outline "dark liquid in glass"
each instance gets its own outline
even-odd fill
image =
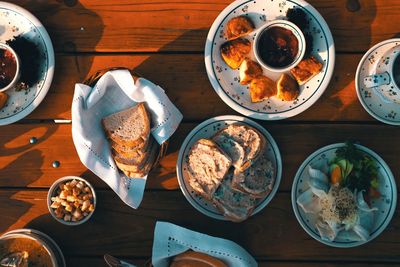
[[[289,30],[282,27],[276,26],[277,27],[272,27],[262,32],[257,45],[257,51],[262,61],[267,65],[273,67],[280,68],[285,67],[291,64],[294,60],[298,52],[298,40],[294,34]]]

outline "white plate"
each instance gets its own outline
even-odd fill
[[[208,76],[213,87],[222,100],[232,108],[243,115],[258,119],[267,120],[276,120],[288,118],[296,115],[304,111],[317,101],[327,87],[332,76],[334,67],[335,57],[335,50],[332,35],[327,24],[319,12],[306,2],[301,0],[290,1],[262,0],[251,1],[247,0],[237,0],[223,10],[214,22],[208,34],[205,49],[205,63]],[[251,102],[247,86],[239,84],[239,71],[230,69],[222,59],[220,55],[220,47],[227,40],[225,36],[225,26],[228,21],[234,17],[242,15],[248,16],[253,22],[257,29],[268,21],[276,19],[283,19],[287,10],[294,7],[302,9],[307,14],[309,21],[309,27],[307,32],[311,33],[313,37],[313,49],[312,53],[319,61],[323,63],[323,68],[321,72],[306,83],[300,87],[301,92],[298,98],[294,101],[283,101],[275,97],[269,99],[262,102],[256,103]],[[264,74],[272,79],[277,80],[281,73],[273,73],[264,69]],[[254,39],[254,33],[250,33],[246,38],[252,43]],[[253,60],[255,59],[253,51],[250,56]]]
[[[202,138],[209,138],[219,131],[221,129],[231,124],[236,123],[247,125],[253,127],[265,136],[268,144],[267,151],[267,158],[272,161],[273,166],[276,171],[275,175],[275,179],[272,191],[264,198],[258,201],[252,215],[256,214],[260,211],[272,200],[278,189],[280,183],[282,171],[282,165],[280,153],[277,144],[267,130],[257,123],[247,118],[239,116],[228,116],[220,116],[209,119],[201,123],[190,132],[184,141],[180,149],[177,162],[177,174],[180,187],[185,197],[192,205],[195,208],[202,213],[210,217],[221,220],[227,220],[212,204],[211,202],[205,200],[194,192],[187,181],[185,172],[189,153],[192,146],[196,141]]]
[[[25,90],[17,91],[14,88],[6,91],[9,96],[7,103],[0,111],[0,125],[5,125],[13,123],[29,115],[42,101],[46,95],[50,87],[53,78],[54,70],[54,52],[51,40],[46,30],[39,20],[26,10],[16,5],[4,2],[0,2],[0,42],[4,42],[10,39],[14,36],[22,35],[37,45],[41,53],[41,58],[38,59],[37,66],[31,66],[40,68],[40,78],[36,84]]]
[[[365,88],[363,83],[364,77],[375,74],[375,70],[380,58],[381,58],[386,51],[400,44],[400,38],[395,38],[384,41],[375,45],[364,55],[359,64],[356,72],[355,81],[357,95],[362,105],[367,112],[376,119],[387,124],[396,125],[400,125],[400,105],[385,99],[372,88]]]
[[[317,216],[305,212],[298,206],[297,201],[298,196],[309,188],[309,176],[307,170],[307,166],[311,166],[318,169],[323,170],[328,168],[328,162],[332,160],[335,156],[335,150],[346,145],[343,143],[338,143],[323,147],[310,155],[303,163],[298,170],[294,179],[291,195],[293,209],[295,213],[296,217],[300,224],[307,233],[315,239],[327,245],[334,247],[340,247],[345,248],[358,246],[370,241],[379,235],[387,226],[391,220],[395,211],[397,202],[397,193],[396,184],[391,170],[381,157],[371,150],[361,145],[355,145],[362,151],[372,158],[376,163],[378,170],[379,192],[383,195],[378,199],[371,201],[372,206],[379,208],[375,215],[375,220],[373,228],[371,232],[369,240],[365,241],[350,241],[339,234],[335,240],[331,242],[322,240],[315,226],[317,218]]]

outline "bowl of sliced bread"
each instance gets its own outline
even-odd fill
[[[243,221],[262,210],[272,199],[279,187],[282,170],[281,156],[277,144],[267,130],[257,123],[244,117],[238,116],[218,116],[205,121],[193,129],[185,139],[180,149],[177,164],[177,174],[181,190],[189,202],[199,211],[206,215],[216,219],[238,222]]]
[[[160,146],[150,133],[151,125],[151,115],[147,109],[145,104],[142,102],[121,111],[114,113],[102,118],[102,125],[108,141],[112,156],[118,169],[130,178],[138,178],[145,177],[158,163],[161,158],[165,155],[168,144],[168,140]],[[103,74],[109,71],[122,68],[100,70],[83,83],[92,87],[101,78]],[[139,75],[131,71],[134,80],[139,79]]]

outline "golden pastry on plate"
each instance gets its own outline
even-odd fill
[[[298,96],[300,92],[298,83],[289,75],[285,73],[283,73],[277,82],[277,97],[285,101],[291,101],[295,100]]]
[[[221,45],[221,57],[230,68],[235,69],[239,68],[239,67],[243,61],[246,57],[246,56],[251,50],[251,43],[247,39],[241,38],[239,38],[234,40],[228,41]]]
[[[250,19],[244,16],[240,16],[238,17],[232,18],[227,24],[226,26],[227,28],[226,32],[228,39],[234,39],[248,34],[254,30],[254,26]]]
[[[244,85],[249,83],[254,79],[259,76],[260,76],[264,73],[260,64],[248,58],[246,58],[242,63],[240,66],[240,70],[239,74],[240,80],[240,84]]]
[[[300,85],[304,84],[321,71],[323,66],[315,57],[312,56],[302,60],[297,66],[290,70],[292,75],[294,76],[298,83]]]
[[[259,102],[269,98],[275,95],[276,95],[277,91],[276,85],[274,81],[269,78],[265,76],[259,76],[251,81],[250,86],[250,93],[251,101],[254,102]]]

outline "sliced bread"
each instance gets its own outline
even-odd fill
[[[153,148],[153,143],[156,141],[150,136],[149,144],[145,150],[141,149],[135,149],[121,153],[116,152],[113,148],[112,153],[115,161],[118,161],[119,163],[127,165],[142,166],[148,157],[152,148]]]
[[[245,152],[245,150],[242,145],[237,142],[231,138],[227,135],[223,134],[218,134],[213,137],[213,141],[227,154],[228,154],[232,161],[232,165],[239,170],[242,166],[244,162]]]
[[[249,217],[253,211],[256,204],[256,199],[247,193],[243,193],[232,188],[232,172],[230,172],[221,184],[214,194],[212,200],[215,207],[228,219],[235,222],[239,222],[243,221]]]
[[[121,145],[117,143],[110,139],[109,141],[112,149],[116,152],[120,154],[124,154],[129,153],[133,151],[138,151],[136,150],[144,151],[147,149],[149,142],[148,140],[141,142],[134,146],[129,146]]]
[[[189,174],[187,177],[193,190],[200,194],[206,199],[210,199],[221,183],[231,166],[232,162],[229,156],[216,145],[213,141],[206,139],[199,139],[192,147],[188,159],[188,170]]]
[[[123,171],[136,172],[140,172],[145,169],[145,166],[152,162],[153,158],[157,155],[154,155],[157,150],[158,145],[154,142],[150,145],[149,145],[147,153],[143,160],[135,162],[133,162],[137,160],[128,161],[130,160],[125,161],[125,159],[121,161],[121,157],[114,157],[114,160],[118,168]]]
[[[253,164],[243,172],[235,171],[232,180],[232,187],[235,189],[248,194],[255,198],[262,198],[268,195],[272,190],[275,179],[275,171],[271,161],[269,160],[263,155]]]
[[[240,166],[236,167],[239,171],[243,171],[249,167],[259,156],[264,149],[266,141],[264,136],[255,129],[251,127],[245,125],[237,124],[232,124],[218,132],[214,137],[214,139],[220,138],[219,135],[225,136],[231,139],[237,143],[242,147],[244,151],[243,162]],[[231,149],[226,151],[229,154],[236,150]],[[235,155],[234,158],[238,158]]]
[[[131,108],[112,114],[106,117],[102,120],[103,127],[108,137],[116,143],[120,145],[132,147],[146,141],[149,135],[150,131],[150,121],[149,116],[143,103],[140,103],[135,106]]]

